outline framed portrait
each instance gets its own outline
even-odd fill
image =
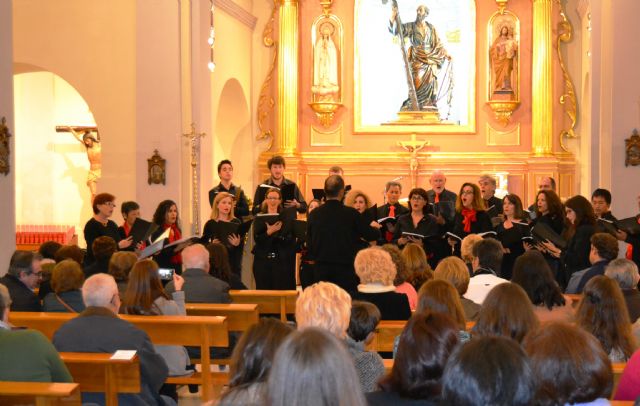
[[[398,6],[395,13],[393,0],[356,0],[354,8],[354,132],[367,134],[376,133],[475,133],[476,81],[476,0],[403,0],[397,2]],[[427,111],[433,111],[437,120],[407,122],[398,118],[406,111]],[[401,25],[397,23],[395,15],[399,16]]]

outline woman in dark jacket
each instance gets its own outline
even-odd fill
[[[490,218],[486,211],[486,206],[481,194],[479,187],[475,184],[467,182],[463,184],[457,197],[456,202],[456,213],[454,217],[454,221],[452,233],[461,239],[449,238],[449,244],[454,248],[454,255],[460,256],[460,243],[468,234],[477,234],[492,231],[492,227]]]
[[[182,239],[178,210],[176,203],[171,200],[164,200],[158,206],[153,216],[153,224],[158,228],[150,235],[153,242],[169,228],[168,242],[171,243]],[[168,268],[173,269],[178,274],[182,274],[182,263],[181,254],[170,249],[164,249],[153,257],[160,268]]]

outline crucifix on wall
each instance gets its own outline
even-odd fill
[[[192,169],[191,173],[192,187],[192,202],[193,220],[192,227],[193,235],[199,235],[200,231],[200,224],[199,213],[200,209],[199,190],[199,176],[200,154],[200,139],[207,134],[203,132],[199,133],[196,132],[195,124],[193,122],[190,128],[191,132],[182,134],[182,136],[189,139],[191,148],[191,162],[190,164]]]
[[[56,132],[70,132],[77,140],[83,144],[86,150],[90,166],[87,177],[87,182],[86,182],[91,194],[91,201],[92,203],[97,191],[97,183],[101,177],[101,145],[100,138],[97,127],[93,126],[56,126]]]
[[[416,139],[416,134],[412,133],[410,141],[398,141],[397,145],[401,147],[410,153],[411,153],[409,165],[411,180],[411,187],[416,189],[417,185],[418,170],[419,166],[418,152],[424,148],[430,145],[430,142],[426,140],[422,141]]]

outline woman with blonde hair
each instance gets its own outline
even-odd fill
[[[576,324],[595,336],[600,342],[604,350],[612,362],[625,362],[630,358],[637,346],[636,342],[632,334],[629,316],[621,290],[616,281],[605,276],[600,275],[593,278],[586,284],[583,296],[576,313]]]
[[[348,293],[338,286],[332,283],[326,282],[319,282],[306,288],[299,296],[296,302],[295,318],[299,331],[309,327],[318,327],[326,330],[340,339],[344,339],[348,328],[351,314],[351,306],[352,300]]]
[[[408,243],[402,250],[401,254],[404,261],[406,270],[409,275],[407,281],[413,286],[416,291],[427,281],[433,278],[432,270],[427,260],[426,254],[422,247],[416,244]]]
[[[243,251],[242,236],[236,233],[227,234],[222,234],[222,227],[217,224],[226,223],[241,224],[241,220],[234,216],[235,196],[226,192],[218,192],[215,197],[212,206],[211,218],[205,223],[201,243],[205,246],[211,242],[223,244],[228,249],[229,260],[232,270],[238,277],[241,273],[242,253]],[[225,235],[227,235],[226,241],[220,241]]]
[[[451,256],[444,259],[439,263],[434,272],[434,278],[437,280],[445,280],[451,283],[455,288],[459,296],[461,304],[463,308],[466,320],[476,320],[481,307],[480,305],[462,296],[467,292],[470,280],[468,269],[464,263],[460,258]]]
[[[396,269],[389,253],[377,247],[363,249],[357,254],[354,263],[355,271],[360,279],[360,283],[357,288],[357,293],[352,297],[356,300],[367,301],[376,305],[380,311],[382,316],[382,320],[408,320],[411,315],[411,311],[408,298],[405,294],[396,292],[393,284],[396,274]]]

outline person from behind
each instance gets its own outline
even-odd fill
[[[51,274],[56,263],[55,258],[56,253],[62,246],[61,244],[55,241],[47,241],[39,246],[38,253],[42,258],[41,262],[42,276],[40,282],[38,294],[39,299],[42,301],[48,293],[52,292],[51,283]]]
[[[505,283],[494,287],[488,295],[481,309],[476,323],[472,330],[472,336],[501,336],[509,338],[521,343],[525,336],[531,331],[537,328],[539,324],[526,293],[519,285],[511,283]]]
[[[109,260],[108,273],[113,276],[117,283],[119,292],[121,297],[124,297],[125,292],[128,284],[129,274],[132,268],[138,259],[137,255],[135,253],[126,251],[120,251],[113,254]]]
[[[86,309],[82,299],[81,288],[84,281],[84,274],[79,264],[69,258],[59,263],[54,267],[51,280],[51,284],[53,291],[46,296],[43,302],[43,311],[48,312],[62,312],[79,313]]]
[[[243,283],[240,277],[237,273],[232,272],[231,266],[229,260],[228,251],[225,245],[216,242],[208,244],[205,248],[209,251],[210,265],[209,273],[214,277],[223,281],[230,285],[230,289],[239,290],[246,290],[247,288]]]
[[[209,274],[209,252],[202,244],[194,244],[182,250],[182,259],[185,270],[182,275],[184,282],[183,289],[186,303],[230,303],[231,301],[229,294],[229,284],[221,280],[214,277]],[[175,281],[170,281],[166,286],[166,292],[171,294],[179,289]]]
[[[9,323],[9,319],[11,300],[8,289],[0,283],[0,366],[0,381],[43,382],[72,382],[73,380],[68,370],[56,350],[46,337],[38,331],[27,329],[12,329]]]
[[[586,332],[567,323],[559,322],[551,322],[527,335],[522,345],[530,360],[530,364],[537,381],[537,389],[534,404],[547,405],[608,405],[613,386],[613,374],[607,354],[603,351],[596,338]]]
[[[591,279],[585,287],[583,297],[576,312],[576,324],[599,339],[600,343],[612,362],[626,362],[636,349],[637,344],[632,334],[630,321],[622,293],[616,281],[601,275]]]
[[[326,330],[340,339],[344,339],[349,324],[351,309],[351,298],[346,291],[334,284],[327,282],[319,282],[305,289],[299,296],[296,302],[295,316],[298,329],[303,330],[310,327],[318,327]]]
[[[481,306],[463,296],[467,292],[470,280],[470,276],[467,268],[463,261],[457,257],[452,256],[444,259],[439,263],[434,272],[434,278],[437,280],[445,280],[451,283],[455,288],[459,296],[466,320],[476,320],[481,307]]]
[[[66,259],[71,259],[75,261],[82,266],[84,259],[84,254],[83,250],[76,245],[64,245],[55,253],[55,258],[56,264]]]
[[[424,283],[433,278],[433,271],[427,259],[426,253],[419,245],[413,244],[407,244],[402,250],[401,254],[405,264],[405,267],[409,275],[406,282],[410,283],[417,292]]]
[[[353,296],[354,299],[370,302],[377,306],[380,311],[382,316],[382,320],[408,320],[411,315],[411,311],[407,295],[401,293],[397,293],[393,282],[397,271],[389,253],[377,247],[373,247],[359,251],[354,262],[355,270],[361,282],[357,288],[357,292]]]
[[[520,286],[523,288],[534,307],[534,312],[540,322],[542,323],[554,320],[568,322],[572,322],[574,317],[573,302],[571,298],[562,294],[560,288],[555,280],[548,264],[543,255],[538,251],[531,250],[526,252],[515,261],[513,276],[511,282]]]
[[[449,359],[443,374],[442,404],[461,406],[528,406],[534,403],[535,389],[535,377],[526,355],[518,343],[506,337],[489,336],[475,338],[458,348]]]
[[[168,369],[164,360],[155,350],[147,334],[130,323],[116,316],[121,304],[116,282],[111,275],[101,273],[92,276],[85,280],[82,289],[83,300],[87,308],[76,317],[62,325],[54,334],[52,342],[58,351],[71,352],[101,352],[112,353],[118,350],[136,350],[140,363],[140,370],[141,390],[140,394],[118,395],[119,404],[138,404],[142,402],[149,404],[165,404],[159,394],[159,390],[168,375]],[[103,394],[84,392],[83,397],[83,403],[91,402],[103,404],[105,400]]]
[[[263,318],[257,323],[251,326],[243,335],[238,342],[233,352],[230,367],[230,380],[228,388],[222,395],[219,406],[254,405],[261,404],[267,395],[267,380],[276,352],[283,342],[294,330],[288,325],[276,319],[270,318]]]
[[[466,342],[471,338],[469,333],[466,330],[466,321],[464,311],[456,289],[451,283],[445,280],[437,279],[426,282],[420,289],[417,310],[419,312],[428,311],[434,313],[440,313],[448,315],[457,325],[459,332],[459,338],[460,342]]]
[[[495,286],[508,282],[508,281],[500,277],[500,270],[503,253],[501,244],[496,239],[488,238],[477,242],[473,245],[472,252],[473,257],[472,264],[473,271],[465,297],[476,303],[481,305],[487,295]]]
[[[16,250],[11,257],[7,274],[0,279],[0,283],[7,287],[11,298],[11,310],[15,311],[40,312],[42,309],[38,296],[33,292],[39,285],[41,278],[41,259],[40,255],[27,251]]]
[[[460,257],[464,262],[467,267],[470,276],[473,275],[473,267],[472,263],[474,258],[473,251],[473,246],[484,238],[476,234],[471,234],[462,239],[460,247]]]
[[[630,401],[637,400],[640,396],[640,351],[637,350],[628,361],[620,378],[613,399],[620,401]]]
[[[621,289],[629,314],[631,324],[640,319],[640,293],[638,290],[638,283],[640,279],[638,268],[634,262],[627,259],[615,259],[608,264],[605,271],[605,276],[616,281]]]
[[[374,337],[375,330],[380,321],[381,316],[378,308],[369,302],[352,301],[351,314],[346,339],[347,347],[354,360],[355,367],[364,393],[374,391],[377,387],[378,380],[384,375],[385,371],[383,361],[379,354],[373,351],[366,351],[366,346],[371,343]]]
[[[108,236],[102,236],[94,239],[92,245],[92,249],[94,260],[92,263],[84,268],[85,277],[89,277],[98,273],[108,273],[109,263],[111,257],[117,250],[117,246],[115,240]]]
[[[427,311],[414,314],[403,329],[392,369],[380,382],[381,391],[370,393],[366,395],[370,406],[389,405],[437,405],[441,398],[442,375],[449,358],[458,344],[458,326],[445,314]]]
[[[411,276],[410,270],[406,266],[406,264],[402,257],[402,254],[399,248],[395,245],[389,244],[385,244],[381,248],[389,253],[396,268],[396,275],[392,284],[396,287],[395,291],[398,293],[402,293],[407,296],[411,310],[414,311],[417,305],[417,300],[418,296],[415,288],[408,281]]]
[[[331,406],[338,405],[365,406],[366,402],[363,393],[359,388],[360,384],[351,358],[348,354],[342,342],[333,335],[325,330],[311,327],[289,335],[277,352],[268,379],[268,391],[267,404],[274,406],[304,405],[311,406]]]
[[[591,267],[573,273],[566,289],[566,293],[573,294],[582,292],[587,282],[592,278],[598,275],[603,275],[608,264],[618,256],[619,247],[616,239],[608,233],[595,233],[590,237],[591,247],[589,254],[589,260]]]

